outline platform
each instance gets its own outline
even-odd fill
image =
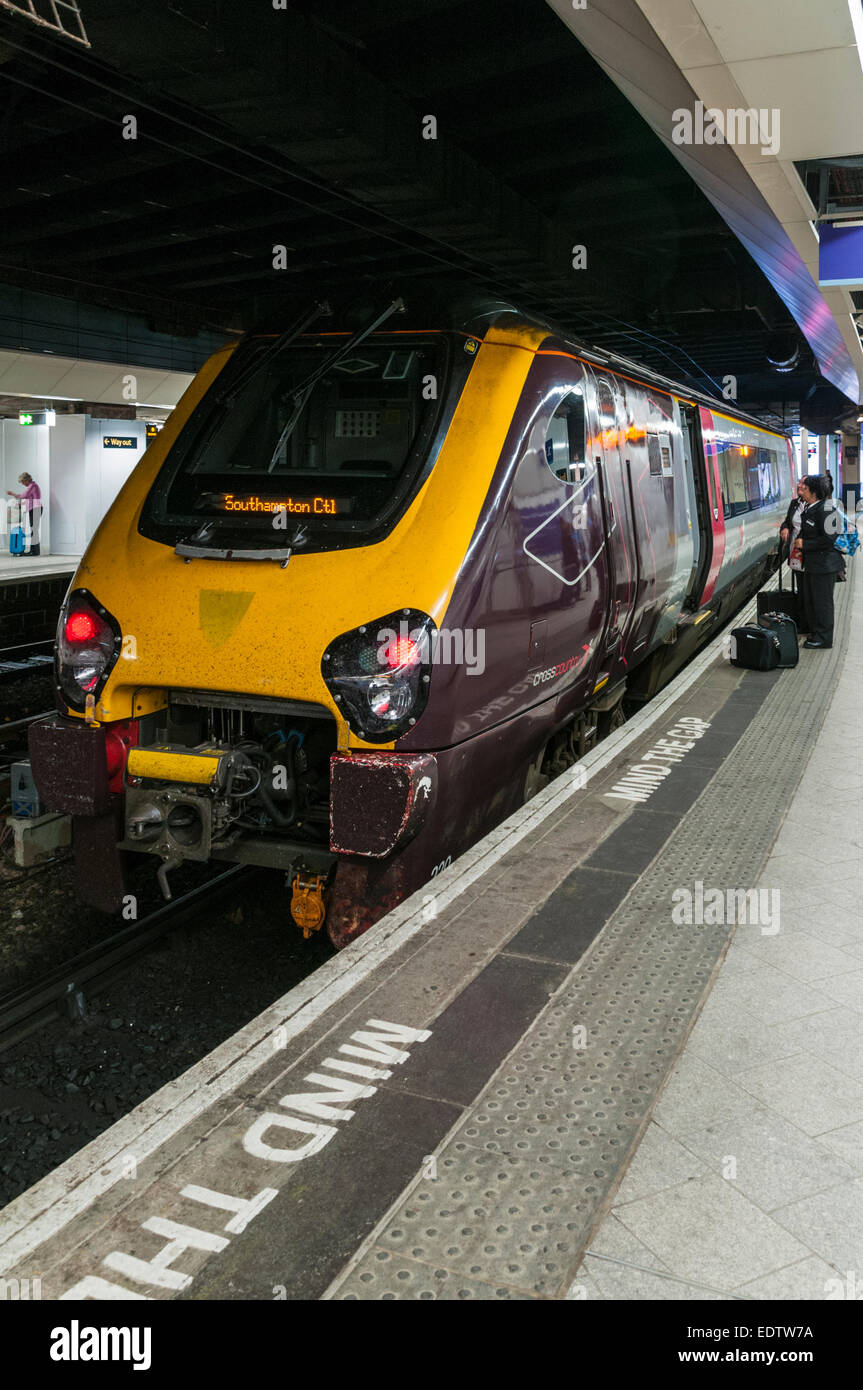
[[[803,651],[796,670],[756,675],[730,667],[720,639],[643,711],[405,904],[231,1039],[11,1204],[0,1216],[0,1275],[41,1279],[43,1299],[404,1299],[829,1298],[829,1284],[863,1267],[863,1050],[863,927],[854,913],[863,875],[856,695],[863,667],[858,563],[837,593],[837,641],[832,651]],[[755,890],[756,920],[734,925],[727,893]]]
[[[11,582],[17,583],[37,578],[41,579],[67,575],[71,578],[80,564],[81,556],[53,556],[49,555],[12,557],[8,552],[0,554],[0,587]]]
[[[14,559],[7,554],[0,558],[0,650],[13,659],[19,659],[24,655],[28,644],[45,644],[53,641],[56,631],[59,612],[66,592],[79,562],[76,557],[43,557]]]

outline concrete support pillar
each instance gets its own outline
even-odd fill
[[[800,434],[800,447],[799,470],[799,476],[805,476],[808,472],[808,449],[809,445],[808,436],[808,429],[801,427]]]
[[[843,434],[842,443],[842,499],[850,516],[854,512],[860,495],[860,461],[859,457],[860,443],[859,433],[851,433],[847,431]]]

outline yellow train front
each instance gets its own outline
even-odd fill
[[[149,855],[167,897],[172,870],[186,861],[254,864],[285,873],[293,917],[307,934],[325,925],[341,947],[438,872],[621,719],[623,696],[653,690],[707,637],[714,620],[763,581],[792,484],[785,440],[632,367],[584,352],[549,328],[500,304],[413,322],[396,300],[337,332],[317,305],[285,332],[254,334],[210,359],[120,493],[84,555],[61,613],[56,651],[57,716],[33,727],[30,757],[45,805],[72,815],[78,893],[109,912],[123,905],[129,855]]]
[[[33,730],[30,757],[47,805],[72,813],[78,894],[108,912],[122,906],[128,852],[151,854],[167,897],[171,870],[185,860],[245,862],[286,871],[294,917],[307,933],[327,922],[336,945],[343,944],[411,888],[401,874],[376,890],[374,869],[415,836],[437,801],[435,759],[393,755],[397,738],[412,730],[427,704],[433,664],[429,641],[440,626],[510,421],[528,358],[512,346],[483,368],[475,361],[481,341],[470,333],[407,329],[398,302],[356,331],[333,332],[313,313],[282,335],[258,334],[218,353],[206,364],[104,519],[74,578],[61,615],[56,653],[56,681],[61,714]],[[359,860],[361,883],[338,889],[335,868]]]

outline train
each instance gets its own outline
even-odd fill
[[[430,309],[390,295],[347,322],[321,301],[223,347],[204,365],[102,519],[63,602],[54,653],[58,712],[31,729],[30,760],[45,807],[72,815],[76,890],[83,901],[112,913],[127,900],[129,866],[149,855],[166,897],[174,869],[188,862],[256,865],[285,875],[286,913],[308,936],[324,928],[341,949],[438,874],[657,691],[767,578],[776,562],[777,532],[796,485],[790,440],[730,403],[677,384],[625,358],[576,343],[564,330],[498,300],[453,301]]]

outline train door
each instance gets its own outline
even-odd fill
[[[625,479],[625,458],[627,417],[625,385],[610,375],[595,378],[599,452],[594,451],[594,458],[600,480],[609,554],[610,590],[610,615],[604,657],[607,665],[617,665],[618,658],[625,667],[627,642],[636,608],[638,589],[638,559],[635,546],[632,501]]]
[[[696,543],[692,574],[687,591],[686,608],[697,608],[710,569],[713,549],[713,527],[707,477],[704,464],[704,449],[701,432],[701,421],[697,409],[688,403],[678,402],[679,407],[685,466],[687,474],[687,486],[694,489],[697,533],[693,538]]]
[[[710,410],[702,406],[698,410],[703,448],[703,457],[709,504],[709,522],[712,532],[712,543],[710,563],[700,595],[694,595],[697,607],[708,603],[713,596],[725,553],[725,509],[728,501],[723,495],[718,463],[715,421]]]
[[[586,688],[602,665],[609,619],[609,562],[601,480],[591,447],[597,428],[590,384],[586,378],[576,383],[556,383],[549,396],[550,412],[539,411],[517,477],[512,499],[525,531],[520,549],[527,560],[531,586],[531,607],[537,618],[531,628],[541,627],[547,673],[568,675],[571,684],[584,681]]]

